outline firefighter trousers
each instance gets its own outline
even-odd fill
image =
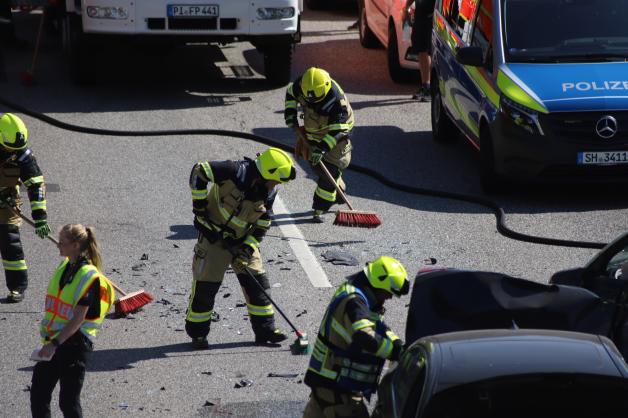
[[[204,235],[200,234],[194,249],[194,256],[192,266],[193,278],[187,311],[185,328],[188,335],[193,338],[206,337],[209,332],[216,296],[222,284],[225,274],[233,259],[232,253],[224,248],[221,240],[211,243]],[[275,331],[274,311],[271,303],[267,296],[260,290],[260,285],[268,294],[270,286],[262,264],[260,252],[256,249],[246,267],[253,277],[244,271],[232,266],[242,289],[253,330],[256,335]]]
[[[313,388],[308,402],[304,411],[303,418],[369,418],[368,410],[362,396],[334,391],[330,389],[319,387]]]
[[[334,149],[327,153],[323,158],[325,165],[341,190],[346,191],[346,185],[342,177],[343,170],[350,165],[352,145],[348,138],[340,141]],[[344,203],[337,193],[334,183],[328,178],[319,165],[316,165],[311,167],[318,177],[317,184],[313,198],[312,209],[319,210],[328,211],[334,203]]]
[[[5,278],[8,289],[18,291],[22,294],[26,289],[28,284],[27,267],[20,237],[20,231],[18,226],[14,224],[0,224],[0,254],[5,274]]]

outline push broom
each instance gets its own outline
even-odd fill
[[[290,346],[293,354],[308,354],[312,352],[308,339],[307,334],[297,329],[280,308],[274,301],[259,282],[255,278],[251,271],[247,267],[243,267],[252,282],[254,282],[262,292],[269,300],[292,329],[297,336],[297,340]]]
[[[117,285],[108,278],[103,275],[103,276],[114,288],[118,292],[122,295],[114,302],[115,310],[115,314],[118,316],[124,315],[135,311],[148,304],[154,300],[153,296],[142,289],[131,293],[127,293],[124,291]],[[12,212],[20,216],[26,223],[35,228],[36,226],[34,222],[23,214],[19,209],[9,206]],[[48,234],[47,238],[54,243],[58,245],[58,241]]]
[[[367,211],[358,211],[352,206],[343,190],[342,190],[325,165],[322,160],[318,164],[331,183],[333,183],[337,192],[342,198],[349,208],[351,210],[337,210],[335,219],[333,224],[342,226],[366,228],[375,228],[381,224],[381,221],[375,212]]]

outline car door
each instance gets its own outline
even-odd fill
[[[435,27],[437,35],[434,40],[433,66],[436,68],[438,79],[433,81],[439,83],[444,105],[454,122],[462,131],[467,132],[464,128],[466,117],[460,104],[461,97],[464,93],[461,88],[462,84],[460,77],[465,75],[456,59],[456,50],[463,46],[462,35],[458,21],[459,16],[458,5],[458,0],[438,0],[435,12]]]
[[[369,23],[369,26],[372,31],[384,46],[387,45],[387,29],[388,7],[389,9],[388,3],[392,0],[365,0],[365,3],[368,3],[367,9],[367,19]]]
[[[493,32],[493,0],[463,0],[467,5],[466,13],[473,13],[467,24],[468,32],[464,35],[469,40],[468,44],[472,47],[481,49],[485,65],[480,67],[468,66],[463,67],[465,76],[460,79],[471,82],[463,86],[466,94],[461,100],[461,104],[468,118],[466,122],[468,136],[479,146],[479,136],[480,118],[483,113],[490,113],[499,107],[499,96],[494,75]]]
[[[479,122],[481,91],[476,83],[476,79],[480,78],[480,67],[464,66],[456,61],[455,70],[455,82],[452,83],[451,90],[451,98],[460,116],[458,122],[463,132],[470,139],[479,147]],[[452,23],[453,27],[460,39],[458,44],[458,48],[462,48],[471,46],[471,34],[472,36],[474,18],[478,9],[478,2],[489,3],[493,0],[461,0],[457,14],[453,10],[452,17]],[[480,38],[479,32],[476,38]]]

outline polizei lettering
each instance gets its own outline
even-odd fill
[[[584,92],[589,91],[600,91],[623,90],[628,90],[628,81],[595,81],[591,82],[582,81],[578,82],[572,82],[562,83],[562,89],[564,93],[571,90],[575,90]]]

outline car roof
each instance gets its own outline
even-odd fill
[[[438,391],[452,386],[511,375],[538,374],[586,374],[613,377],[628,377],[628,369],[614,349],[606,346],[605,338],[590,334],[551,330],[533,330],[529,329],[503,330],[489,330],[466,331],[435,335],[418,340],[433,351],[433,359],[436,363],[434,372],[438,373]]]

